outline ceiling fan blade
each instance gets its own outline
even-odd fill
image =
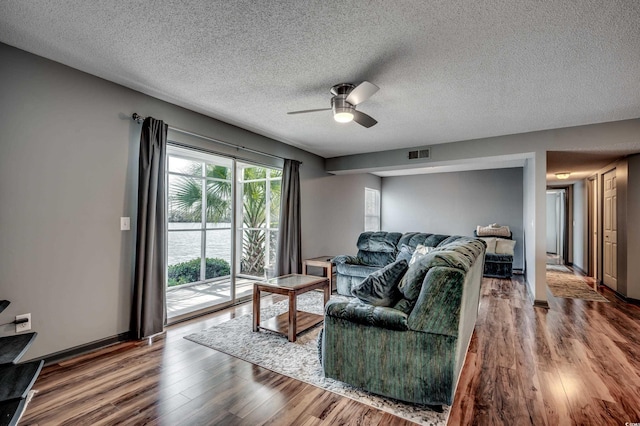
[[[353,114],[354,116],[353,121],[367,128],[369,128],[377,124],[377,121],[370,116],[359,111],[355,110],[354,109]]]
[[[379,87],[367,81],[363,81],[350,92],[346,98],[346,102],[347,102],[353,105],[357,105],[363,102],[369,98],[379,90]]]
[[[323,109],[319,109],[305,110],[288,112],[286,113],[290,115],[296,114],[309,113],[314,112],[325,111],[329,111],[333,108],[321,108]]]

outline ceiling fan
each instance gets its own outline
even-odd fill
[[[335,85],[331,88],[331,92],[334,96],[331,99],[331,108],[327,108],[297,111],[288,112],[287,114],[298,114],[315,112],[333,110],[334,117],[335,121],[342,123],[353,121],[367,128],[371,127],[378,122],[368,115],[356,110],[356,106],[368,99],[380,89],[377,86],[367,81],[364,81],[357,86],[350,83],[342,83]]]

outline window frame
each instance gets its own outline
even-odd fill
[[[372,188],[365,187],[364,208],[364,232],[376,232],[380,231],[381,221],[381,197],[380,190]],[[375,196],[373,200],[375,213],[371,214],[368,211],[368,202],[371,195]],[[375,225],[374,228],[368,228],[368,219],[372,219]]]

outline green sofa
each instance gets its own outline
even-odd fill
[[[413,232],[403,233],[380,231],[376,232],[364,232],[360,234],[356,244],[358,251],[356,256],[344,255],[336,256],[332,262],[336,264],[337,280],[337,292],[342,295],[351,296],[351,288],[359,284],[372,273],[393,262],[403,255],[402,250],[407,249],[411,252],[419,245],[436,247],[451,236],[447,235]]]
[[[319,339],[319,350],[325,376],[341,381],[377,394],[412,403],[434,405],[451,404],[459,376],[476,321],[486,244],[475,238],[454,236],[446,238],[435,248],[409,267],[398,286],[400,299],[392,306],[376,306],[363,302],[356,298],[348,302],[330,301],[325,308],[324,328]]]

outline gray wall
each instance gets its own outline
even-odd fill
[[[486,225],[492,223],[509,225],[516,241],[514,268],[524,268],[523,253],[523,168],[518,168],[500,169],[383,178],[381,199],[382,211],[382,229],[388,231],[408,232],[413,231],[448,234],[472,235],[477,225]]]
[[[39,335],[26,358],[44,356],[117,335],[129,330],[136,209],[137,167],[140,126],[129,119],[133,112],[162,119],[174,126],[237,144],[301,161],[303,257],[335,253],[355,243],[356,231],[347,228],[362,219],[361,208],[351,202],[359,197],[364,184],[379,185],[379,179],[366,175],[335,178],[324,173],[324,160],[312,154],[159,100],[0,43],[0,200],[0,298],[13,302],[2,315],[3,322],[20,313],[32,313],[33,328]],[[131,216],[132,232],[120,232],[119,221],[120,216]],[[192,142],[218,152],[226,152],[224,148],[201,140]],[[274,160],[241,154],[248,159],[270,164]],[[12,326],[0,327],[0,334],[13,334]],[[347,212],[347,222],[341,222],[341,212]]]
[[[572,259],[573,265],[585,271],[588,269],[588,248],[587,213],[587,185],[586,180],[576,182],[573,186],[573,254]]]
[[[627,280],[626,287],[627,291],[626,296],[640,301],[640,263],[639,259],[640,247],[640,215],[640,154],[628,157],[628,163],[627,206],[626,219],[627,233],[626,237],[627,247]]]
[[[364,231],[364,199],[365,187],[381,190],[381,178],[370,174],[358,174],[354,175],[333,176],[307,180],[306,196],[313,198],[322,204],[322,208],[318,208],[308,213],[303,231],[303,240],[313,240],[313,248],[308,248],[306,257],[315,257],[325,255],[350,254],[356,255],[357,251],[356,242],[360,233]]]

